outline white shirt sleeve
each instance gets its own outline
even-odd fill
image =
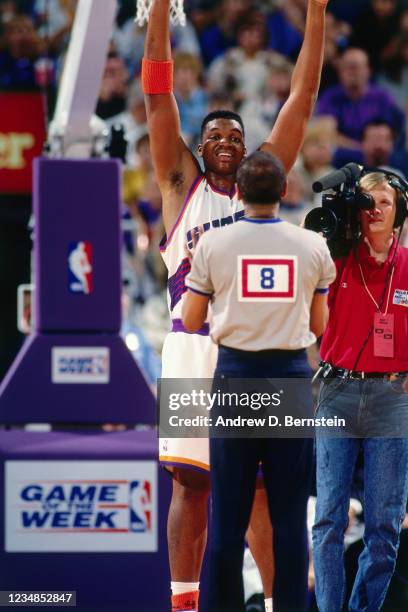
[[[321,266],[320,279],[317,285],[316,291],[323,292],[328,290],[330,284],[335,280],[336,276],[336,267],[332,258],[329,250],[326,243],[322,237],[321,258]]]

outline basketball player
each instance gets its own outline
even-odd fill
[[[194,334],[185,333],[181,320],[181,309],[186,290],[184,280],[190,269],[190,263],[185,251],[186,244],[192,249],[197,228],[206,230],[235,222],[243,216],[243,206],[238,197],[235,183],[237,169],[246,153],[242,119],[234,113],[221,111],[210,114],[204,119],[202,127],[202,143],[198,148],[198,155],[203,158],[205,171],[202,175],[196,159],[181,138],[179,113],[172,89],[172,68],[169,19],[170,0],[154,0],[148,26],[143,64],[143,87],[145,92],[152,154],[157,178],[163,199],[163,218],[167,236],[162,245],[163,256],[169,272],[169,304],[172,321],[172,331],[167,337],[163,350],[163,377],[178,378],[211,378],[216,362],[216,350],[209,336],[208,323]],[[160,460],[173,471],[173,493],[168,522],[168,539],[173,598],[173,611],[197,610],[199,579],[207,534],[207,506],[209,491],[209,449],[207,440],[161,439]],[[282,109],[271,133],[261,149],[279,156],[287,173],[294,164],[303,140],[306,125],[312,113],[319,86],[324,44],[324,13],[328,0],[309,0],[304,42],[293,74],[290,95]],[[253,525],[260,537],[249,530],[249,542],[262,576],[264,585],[271,584],[272,558],[267,559],[265,552],[271,547],[263,545],[262,539],[270,543],[270,530],[260,516],[267,516],[265,499],[261,510],[256,509]],[[264,594],[269,599],[270,590]]]

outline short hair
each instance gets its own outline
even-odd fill
[[[276,157],[264,151],[257,151],[243,160],[238,170],[237,177],[238,187],[244,201],[248,204],[277,204],[279,201],[286,187],[286,174],[282,162]]]
[[[238,122],[242,129],[243,136],[245,137],[245,130],[244,126],[243,121],[240,115],[232,111],[226,110],[217,110],[208,114],[204,119],[202,123],[201,130],[201,138],[203,135],[207,124],[214,120],[219,119],[225,119]]]
[[[389,185],[393,188],[396,195],[395,200],[396,203],[400,194],[398,190],[389,183],[389,179],[385,173],[380,171],[374,171],[366,174],[360,179],[359,186],[362,189],[366,191],[371,191],[376,187],[384,183]]]
[[[201,76],[203,70],[201,61],[199,57],[191,53],[179,51],[174,56],[174,69],[175,71],[181,68],[188,68],[192,70],[197,77]]]
[[[380,118],[375,118],[365,123],[363,127],[362,137],[364,138],[368,129],[372,127],[388,127],[392,135],[393,140],[397,139],[396,138],[396,133],[394,128],[389,122],[384,119]]]

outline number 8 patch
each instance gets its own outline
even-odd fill
[[[238,256],[238,301],[243,302],[296,302],[298,260],[296,256],[277,255],[271,256],[248,255]]]

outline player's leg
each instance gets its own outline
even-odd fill
[[[173,476],[173,492],[168,519],[168,535],[170,566],[173,581],[182,582],[192,582],[199,581],[202,561],[206,543],[207,533],[209,485],[209,474],[201,473],[189,469],[175,468]]]
[[[270,544],[273,540],[273,528],[270,520],[267,495],[264,486],[263,478],[258,478],[257,486],[252,509],[249,527],[247,531],[246,538],[250,549],[259,570],[261,576],[265,599],[270,599],[272,596],[272,589],[274,577],[274,563],[273,546]]]

